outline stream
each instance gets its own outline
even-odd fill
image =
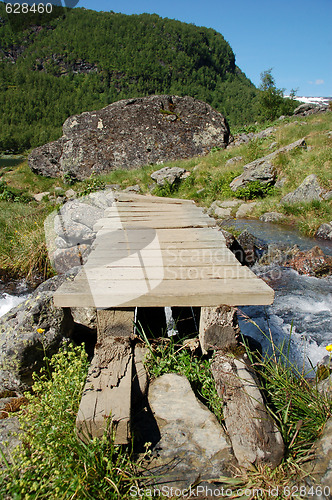
[[[248,306],[239,308],[247,316],[257,325],[250,322],[239,314],[239,321],[242,333],[251,336],[261,343],[264,353],[273,354],[270,337],[277,346],[283,347],[281,356],[287,355],[296,368],[310,376],[311,366],[316,364],[328,354],[324,346],[332,343],[332,276],[325,278],[318,278],[300,275],[295,270],[276,265],[264,266],[255,264],[252,269],[256,274],[264,279],[275,290],[275,299],[272,306]],[[239,219],[227,224],[241,230],[246,229],[255,236],[269,243],[289,246],[298,245],[301,250],[307,250],[317,245],[328,255],[332,255],[332,242],[326,240],[309,238],[302,235],[292,227],[273,223],[267,223],[256,220]]]
[[[311,365],[316,365],[327,353],[325,346],[332,343],[332,276],[325,278],[318,278],[300,275],[294,270],[276,265],[262,266],[255,264],[253,271],[265,280],[275,291],[275,300],[272,306],[248,306],[240,308],[239,321],[242,333],[250,336],[261,342],[264,352],[272,354],[270,336],[278,347],[284,345],[283,353],[288,354],[291,361],[298,369],[307,373],[311,369]],[[272,223],[265,223],[255,220],[238,220],[226,224],[242,230],[246,228],[254,235],[269,243],[275,243],[290,246],[297,244],[301,250],[309,249],[316,245],[320,246],[326,254],[332,255],[332,242],[304,237],[293,228],[284,225]],[[0,316],[25,299],[28,293],[24,283],[16,284],[11,291],[0,282]],[[249,317],[252,322],[248,322],[245,316]]]

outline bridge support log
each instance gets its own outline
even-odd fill
[[[134,310],[101,310],[97,312],[98,328],[98,337],[94,357],[91,363],[81,401],[76,421],[77,433],[81,440],[86,441],[94,437],[102,437],[105,432],[115,433],[114,444],[127,444],[131,436],[130,424],[132,375],[133,354],[132,337],[134,317]]]
[[[218,307],[201,307],[200,323],[199,328],[199,337],[202,353],[206,355],[208,350],[228,349],[233,346],[237,346],[237,337],[240,331],[237,320],[237,313],[235,308],[226,305],[222,305]]]

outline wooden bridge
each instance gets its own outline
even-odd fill
[[[96,224],[97,235],[86,263],[73,281],[65,282],[54,294],[54,305],[61,307],[96,307],[98,318],[98,337],[94,358],[91,364],[77,420],[78,431],[82,438],[101,435],[105,431],[108,416],[117,424],[116,443],[127,443],[130,435],[131,390],[133,364],[133,338],[134,312],[137,307],[195,306],[205,308],[216,308],[222,305],[257,305],[272,304],[274,296],[273,290],[249,269],[239,263],[233,254],[226,246],[225,239],[213,220],[191,201],[121,193],[116,195],[113,206],[105,210],[104,218]]]

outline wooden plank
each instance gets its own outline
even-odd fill
[[[265,305],[273,303],[274,292],[266,283],[257,278],[254,279],[235,279],[168,281],[160,284],[150,292],[128,300],[129,291],[133,292],[131,286],[120,293],[117,287],[105,287],[99,288],[92,293],[87,280],[85,289],[80,282],[64,283],[54,295],[54,302],[57,307],[112,307],[112,303],[117,307],[168,307],[205,306],[216,307],[222,304],[233,306],[239,305]]]
[[[175,251],[185,249],[190,249],[205,250],[209,249],[213,250],[220,249],[226,249],[226,243],[223,240],[219,241],[204,242],[196,241],[182,241],[165,243],[163,244],[159,242],[160,246],[163,251]],[[117,250],[127,249],[133,251],[139,250],[143,251],[148,248],[143,246],[141,241],[138,238],[138,241],[118,241],[120,240],[113,241],[113,238],[105,239],[105,243],[102,238],[98,238],[93,245],[94,250],[108,246],[112,251]]]
[[[147,227],[155,229],[189,228],[196,228],[215,227],[216,223],[213,221],[184,221],[182,222],[175,219],[170,221],[147,220],[137,221],[138,226]],[[106,222],[102,221],[102,226],[98,224],[94,226],[94,230],[104,228],[111,230],[115,230],[119,229],[119,224],[115,221],[111,221],[110,219]],[[131,227],[133,225],[133,221],[131,220],[129,221],[120,221],[124,229],[127,226]]]
[[[100,343],[102,342],[104,338],[110,335],[116,337],[132,337],[134,329],[134,316],[135,308],[130,308],[128,309],[101,309],[97,310],[97,342]]]
[[[201,309],[199,329],[199,337],[202,353],[206,355],[209,350],[227,349],[228,351],[238,345],[238,341],[237,341],[240,330],[237,319],[237,313],[235,308],[226,305],[222,305],[219,307],[202,307]]]
[[[130,424],[131,404],[132,364],[132,349],[128,339],[122,338],[108,337],[101,344],[97,344],[95,354],[90,366],[76,420],[77,435],[86,442],[95,437],[101,438],[107,431],[110,439],[114,439],[111,431],[115,431],[114,444],[127,444],[131,436]],[[114,429],[108,428],[112,424]]]
[[[120,203],[123,202],[133,201],[134,202],[147,202],[157,204],[166,204],[164,203],[183,205],[195,205],[194,200],[188,200],[173,198],[164,197],[160,197],[145,195],[134,194],[132,193],[115,192],[114,195],[115,200]]]
[[[252,279],[252,274],[250,270],[244,266],[206,266],[202,267],[192,266],[181,266],[167,267],[162,270],[158,267],[145,267],[144,269],[132,267],[121,267],[103,266],[92,269],[92,274],[93,278],[89,278],[89,270],[82,272],[76,277],[76,282],[89,279],[89,283],[93,283],[100,282],[101,286],[104,282],[108,280],[116,282],[117,280],[121,281],[126,280],[132,283],[141,279],[158,280],[161,275],[163,280],[190,280],[225,279],[223,278],[234,279],[242,278],[245,279]]]

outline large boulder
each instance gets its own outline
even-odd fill
[[[29,166],[35,172],[44,176],[59,177],[66,175],[80,180],[88,177],[93,173],[101,174],[116,169],[131,169],[150,164],[162,163],[166,161],[206,154],[214,147],[226,148],[229,138],[229,129],[226,118],[207,104],[189,97],[160,95],[140,98],[121,100],[97,111],[87,112],[68,118],[63,125],[63,135],[59,140],[34,149],[29,157]]]
[[[179,167],[164,167],[156,171],[151,174],[151,178],[160,186],[164,186],[168,184],[171,186],[180,182],[184,178],[191,174],[184,169]]]
[[[307,116],[314,113],[323,112],[327,111],[328,107],[326,105],[322,105],[311,103],[304,103],[300,105],[294,110],[293,115],[298,116]]]
[[[322,223],[316,232],[315,237],[318,238],[329,240],[332,240],[332,221],[328,222],[330,223]]]

